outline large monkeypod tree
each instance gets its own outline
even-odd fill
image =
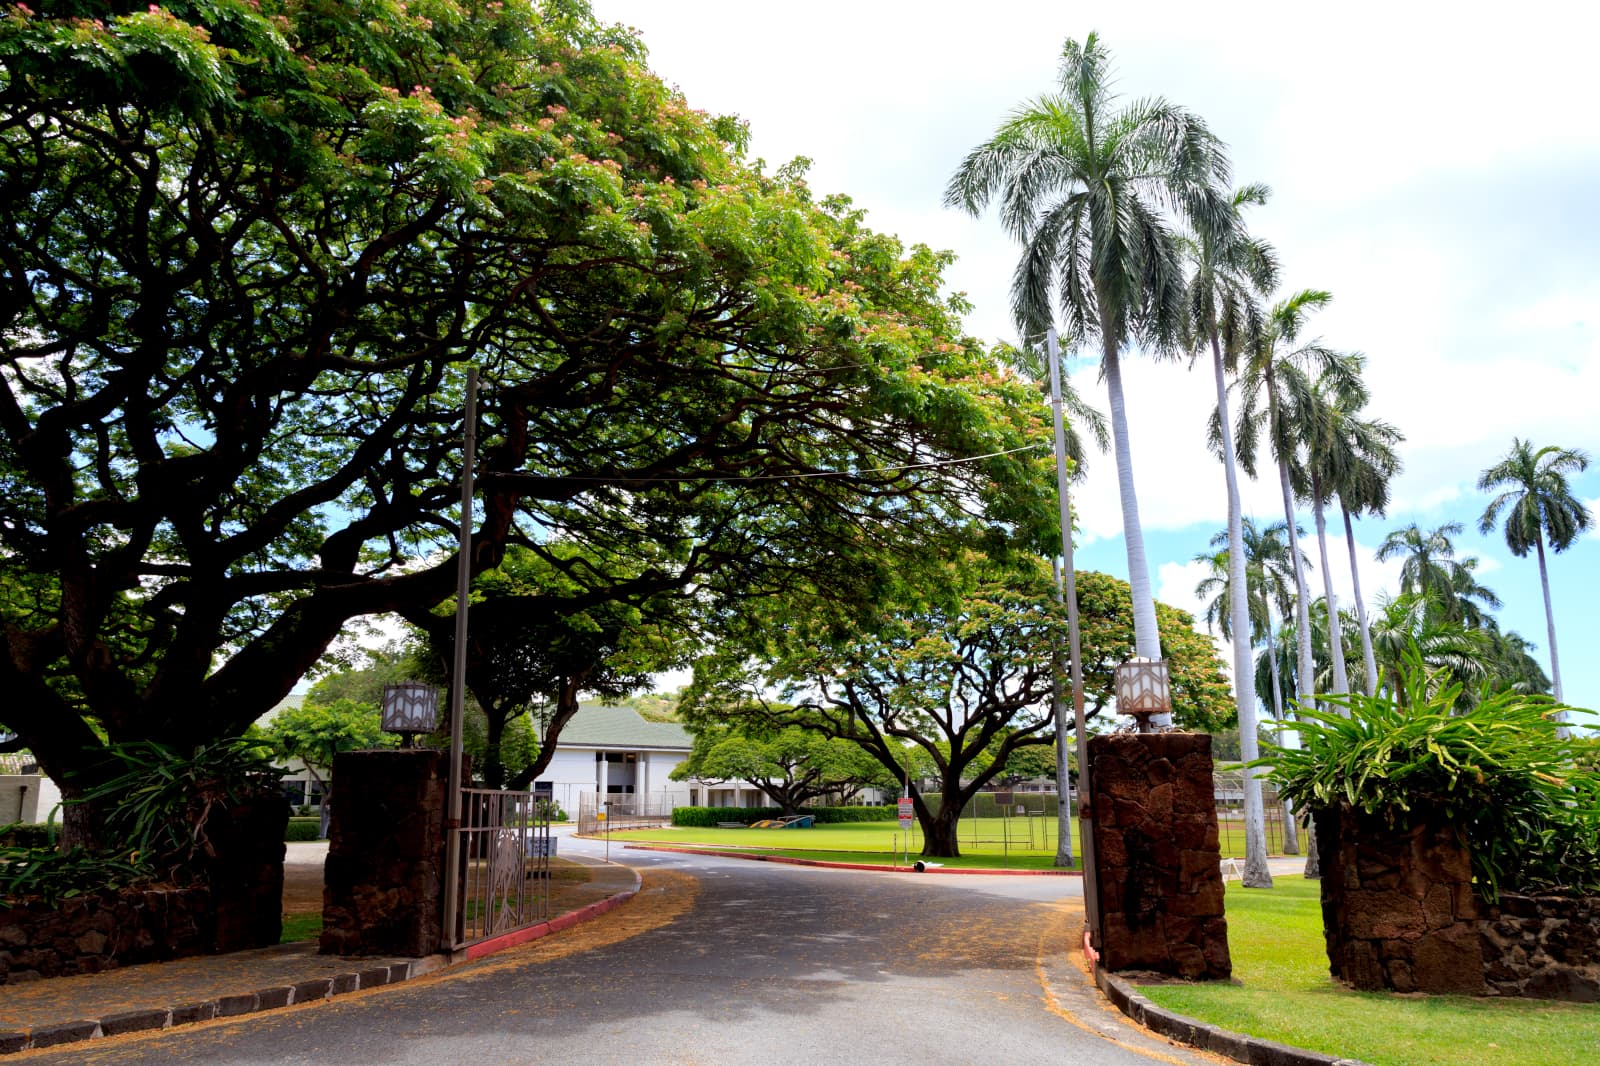
[[[706,604],[804,583],[874,588],[920,531],[973,515],[1039,536],[1051,520],[1043,461],[1041,413],[959,328],[960,305],[939,292],[947,257],[872,233],[844,198],[815,199],[797,166],[767,174],[743,158],[744,128],[695,111],[649,71],[633,33],[600,24],[579,0],[362,0],[333,6],[288,0],[179,0],[169,3],[40,0],[0,16],[0,591],[0,721],[71,794],[93,784],[107,744],[150,738],[183,747],[238,733],[287,692],[352,617],[395,610],[413,618],[447,598],[455,572],[464,363],[483,375],[475,569],[492,569],[513,543],[582,578],[530,596],[552,613],[679,593]]]
[[[680,714],[698,729],[719,722],[758,722],[770,727],[797,726],[861,745],[896,780],[904,779],[924,836],[923,856],[959,856],[956,831],[961,811],[1027,747],[1053,744],[1051,649],[1065,640],[1065,608],[1055,602],[1051,573],[1035,556],[990,555],[957,550],[902,573],[903,582],[877,611],[861,612],[820,597],[753,604],[713,655],[697,663],[695,681],[679,704]],[[1097,713],[1112,695],[1111,667],[1131,654],[1134,638],[1131,592],[1127,584],[1092,572],[1079,574],[1086,703]],[[1214,725],[1231,711],[1228,684],[1208,639],[1196,635],[1167,644],[1172,661],[1175,721],[1191,727]],[[1193,631],[1188,616],[1160,604],[1163,639]]]

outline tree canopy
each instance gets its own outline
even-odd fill
[[[822,603],[791,600],[766,605],[712,657],[697,665],[696,679],[679,708],[696,729],[709,723],[752,722],[771,728],[798,726],[858,744],[898,779],[913,756],[922,764],[908,783],[929,856],[959,855],[954,829],[961,808],[1009,765],[1013,753],[1029,746],[1053,744],[1051,653],[1058,640],[1065,644],[1065,608],[1056,602],[1049,569],[1036,558],[995,559],[969,553],[925,562],[875,618],[844,623]],[[1112,669],[1131,655],[1134,637],[1129,585],[1102,574],[1078,574],[1086,709],[1097,715],[1113,697]],[[1233,709],[1229,689],[1209,639],[1193,631],[1189,616],[1161,604],[1162,637],[1168,639],[1176,721],[1205,729],[1227,719]],[[938,800],[924,794],[919,777],[932,779]],[[783,703],[765,697],[774,690]]]
[[[891,784],[881,765],[856,744],[798,727],[769,730],[753,725],[731,727],[714,727],[698,729],[690,757],[671,771],[673,780],[696,778],[747,781],[766,794],[786,815],[797,814],[809,802],[827,796],[852,797],[869,783]]]
[[[1042,464],[1043,410],[958,326],[962,303],[939,292],[947,256],[872,232],[845,197],[815,198],[799,165],[769,173],[744,158],[740,123],[698,112],[647,70],[638,38],[597,21],[581,0],[376,0],[333,6],[246,0],[179,0],[166,6],[85,1],[58,18],[15,5],[0,22],[0,163],[10,194],[0,201],[0,579],[28,595],[6,598],[0,678],[11,694],[3,719],[58,780],[104,742],[146,737],[186,744],[240,732],[311,667],[349,618],[393,610],[414,618],[446,597],[454,582],[464,362],[480,367],[484,387],[474,568],[491,569],[517,543],[571,580],[543,603],[553,616],[685,589],[707,602],[822,582],[864,591],[884,583],[893,551],[954,519],[982,519],[1041,542],[1054,521]]]

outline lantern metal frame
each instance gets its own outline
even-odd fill
[[[1150,720],[1154,715],[1170,713],[1172,706],[1170,673],[1167,661],[1137,658],[1115,667],[1115,686],[1118,713],[1131,715],[1138,723],[1138,732],[1150,732]]]
[[[434,686],[419,682],[385,684],[382,697],[381,728],[384,732],[397,733],[402,736],[402,746],[408,748],[413,746],[415,734],[432,733],[438,726],[438,690]]]

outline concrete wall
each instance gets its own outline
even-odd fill
[[[60,791],[52,780],[39,774],[0,775],[0,825],[20,822],[33,824],[46,822],[61,800]],[[58,825],[62,817],[57,810],[55,819]]]

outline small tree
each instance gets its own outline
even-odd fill
[[[768,732],[755,727],[703,729],[697,733],[691,757],[671,772],[672,780],[699,778],[746,781],[766,794],[787,815],[798,815],[804,806],[824,796],[854,797],[868,781],[884,776],[880,765],[857,744],[796,726]]]
[[[758,722],[771,729],[796,725],[857,744],[897,779],[912,767],[907,787],[923,831],[925,856],[959,856],[955,831],[962,808],[1000,774],[1016,751],[1055,743],[1050,706],[1052,648],[1067,624],[1048,570],[1037,558],[998,560],[970,551],[924,567],[874,617],[843,620],[818,601],[772,604],[741,639],[726,640],[717,657],[698,663],[696,680],[681,706],[689,723]],[[1098,712],[1111,697],[1113,665],[1129,657],[1134,640],[1128,585],[1100,574],[1079,574],[1086,702]],[[1175,718],[1210,724],[1229,715],[1229,689],[1210,643],[1190,628],[1188,616],[1163,607],[1163,641],[1172,662]],[[774,689],[781,693],[782,705],[765,698]]]
[[[332,766],[335,756],[341,752],[396,746],[398,738],[382,731],[379,705],[341,697],[324,704],[309,698],[298,707],[287,707],[272,720],[264,731],[264,736],[278,757],[300,759],[322,790],[320,834],[327,836],[333,781],[322,774]]]

